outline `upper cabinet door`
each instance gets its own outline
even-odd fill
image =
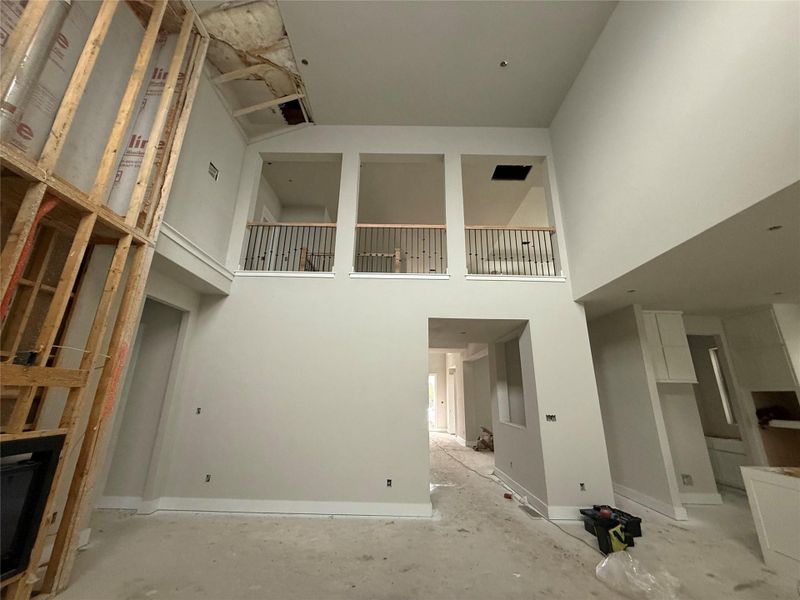
[[[697,381],[681,313],[675,312],[649,311],[643,311],[645,331],[655,374],[656,381],[662,383],[696,383]]]
[[[656,312],[655,314],[658,325],[662,346],[688,346],[688,342],[685,331],[682,315],[679,313],[674,313]]]
[[[668,379],[667,365],[662,346],[655,313],[649,312],[643,312],[643,316],[646,341],[654,371],[654,376],[657,381],[662,381]]]

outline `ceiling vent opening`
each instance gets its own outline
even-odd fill
[[[524,181],[527,177],[533,165],[501,165],[496,165],[491,179],[494,181]]]

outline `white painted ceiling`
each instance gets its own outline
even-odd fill
[[[327,209],[331,219],[336,222],[341,171],[341,156],[320,154],[285,154],[281,155],[265,155],[262,174],[281,202],[282,207],[323,207]]]
[[[378,224],[445,224],[444,167],[442,156],[410,156],[384,155],[382,156],[362,156],[361,173],[359,188],[358,222]]]
[[[317,124],[548,127],[616,4],[612,2],[404,1],[330,1],[280,0],[278,4],[298,63],[305,59],[309,65],[298,65]],[[504,69],[498,65],[505,59],[509,64]]]
[[[645,308],[682,310],[697,314],[725,314],[748,307],[774,303],[800,303],[800,182],[797,182],[588,295],[580,299],[587,306],[587,314],[592,318],[633,303],[642,304]],[[779,230],[769,231],[769,227],[781,225]]]
[[[433,318],[428,321],[429,348],[434,349],[462,348],[471,343],[492,343],[514,332],[521,331],[527,322],[521,320],[499,319],[457,319]]]

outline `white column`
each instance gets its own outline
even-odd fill
[[[246,152],[240,180],[226,259],[226,267],[232,271],[237,270],[242,257],[244,240],[246,233],[246,226],[252,210],[257,200],[263,162],[259,152],[248,148]]]
[[[461,158],[459,154],[446,154],[444,158],[445,182],[445,191],[447,238],[447,251],[448,273],[454,277],[463,277],[467,274],[466,255],[463,192]]]
[[[338,276],[347,277],[354,267],[355,238],[358,208],[358,195],[360,172],[360,155],[356,152],[345,152],[342,157],[342,161],[337,220],[334,269]]]

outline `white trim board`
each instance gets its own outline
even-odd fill
[[[455,436],[455,440],[461,445],[468,448],[466,440],[456,435]]]
[[[471,281],[508,281],[531,282],[539,282],[562,283],[566,282],[566,277],[562,276],[526,276],[504,275],[466,275],[464,279]]]
[[[350,272],[349,277],[353,279],[394,279],[417,280],[450,280],[450,274],[401,273],[379,273],[357,272]]]
[[[498,479],[521,498],[524,503],[528,504],[535,510],[549,520],[581,520],[578,506],[561,506],[549,505],[540,499],[534,494],[505,473],[500,468],[495,467],[494,472]]]
[[[719,493],[682,492],[681,491],[680,496],[682,504],[697,505],[719,505],[724,503]]]
[[[336,276],[334,272],[290,271],[283,272],[279,271],[260,271],[238,270],[234,272],[235,277],[266,277],[289,278],[305,278],[328,279],[332,279]]]
[[[313,501],[269,500],[214,498],[198,498],[164,497],[158,501],[158,510],[173,511],[208,512],[288,514],[335,515],[430,518],[433,512],[431,503],[390,503],[368,502]]]
[[[637,506],[648,508],[676,520],[688,520],[688,514],[686,510],[683,506],[675,506],[671,505],[619,484],[613,482],[613,488],[617,504],[626,511],[625,504],[631,503]],[[636,512],[636,507],[634,507],[632,512]]]

